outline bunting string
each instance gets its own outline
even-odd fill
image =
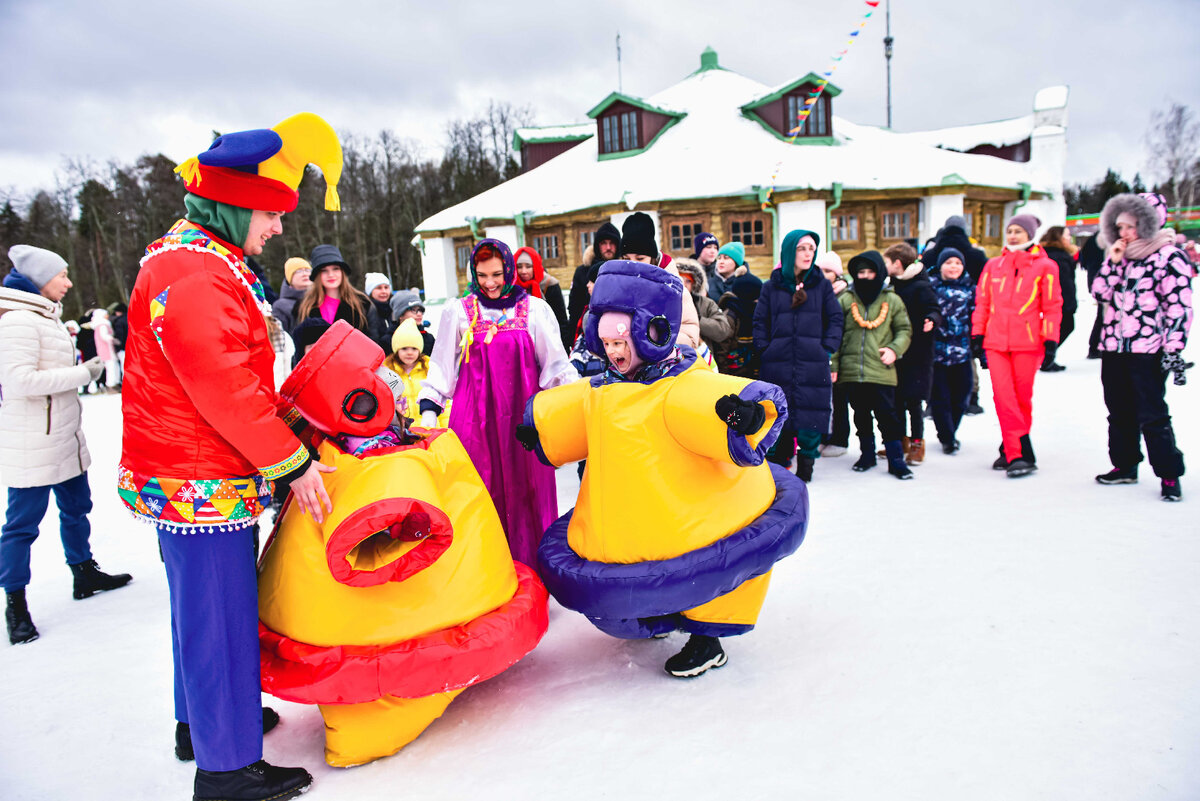
[[[875,12],[881,0],[863,0],[868,9],[856,28],[850,32],[844,46],[832,56],[828,68],[822,72],[814,90],[810,91],[798,113],[795,126],[788,130],[788,144],[794,144],[795,140],[803,131],[808,118],[815,107],[818,100],[824,93],[835,71]],[[778,175],[782,167],[783,159],[776,163],[766,198],[761,205],[764,212],[771,202],[776,187]]]

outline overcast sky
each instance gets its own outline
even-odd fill
[[[179,161],[206,148],[212,132],[267,127],[298,111],[318,112],[340,132],[371,136],[385,127],[420,144],[431,157],[438,155],[447,120],[474,116],[491,99],[532,106],[538,125],[586,121],[586,111],[618,86],[614,38],[621,33],[624,92],[651,96],[695,70],[705,46],[717,49],[722,65],[770,86],[827,66],[867,9],[862,0],[703,2],[639,0],[605,3],[545,1],[518,3],[209,0],[205,3],[72,0],[0,0],[0,30],[5,32],[0,87],[0,196],[52,186],[66,158],[129,163],[142,153],[161,152]],[[1029,113],[1036,90],[1057,83],[1071,86],[1067,182],[1095,180],[1111,165],[1129,177],[1147,164],[1144,137],[1152,112],[1175,100],[1200,111],[1200,0],[1023,0],[892,0],[894,128],[902,132],[1001,119]],[[832,78],[843,92],[835,102],[835,114],[863,124],[885,124],[884,0]]]

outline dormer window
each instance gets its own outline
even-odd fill
[[[631,150],[636,150],[642,146],[639,137],[639,112],[632,110],[603,115],[600,119],[601,131],[600,153],[613,153]]]
[[[598,159],[622,158],[636,155],[651,147],[660,135],[683,118],[687,114],[652,105],[641,99],[613,92],[588,113],[588,117],[595,120]]]
[[[815,136],[829,136],[831,128],[830,111],[830,105],[828,97],[823,93],[814,103],[801,131],[797,135],[798,137]],[[786,136],[791,136],[791,132],[799,123],[800,112],[805,108],[805,102],[811,89],[803,86],[803,91],[786,95],[784,99],[785,103],[784,128],[781,132]]]
[[[840,89],[814,73],[810,73],[757,98],[741,107],[742,114],[758,123],[780,139],[795,144],[836,145],[833,134],[832,113],[831,107],[833,98],[840,94]],[[800,131],[793,136],[792,132],[799,124],[801,114],[805,108],[811,109]],[[810,106],[806,103],[818,89],[822,90]]]

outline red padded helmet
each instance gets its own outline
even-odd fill
[[[395,411],[393,394],[386,383],[375,373],[385,358],[384,352],[375,342],[343,320],[335,322],[302,359],[280,389],[281,397],[295,405],[301,414],[320,431],[329,436],[341,434],[362,437],[374,436],[384,430],[393,418]]]

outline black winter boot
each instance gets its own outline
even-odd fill
[[[815,459],[798,454],[797,458],[796,475],[803,481],[807,483],[811,482]]]
[[[697,677],[711,668],[718,668],[726,664],[727,657],[720,643],[719,638],[697,634],[692,634],[680,652],[666,661],[664,668],[672,676],[686,678]]]
[[[189,724],[177,722],[175,737],[175,754],[178,760],[186,762],[194,760],[194,753]],[[276,711],[269,707],[262,707],[263,726],[262,724],[263,735],[269,732],[280,722],[280,717]]]
[[[89,560],[78,564],[70,565],[74,578],[74,584],[73,597],[77,600],[89,597],[99,592],[117,589],[124,586],[130,582],[132,578],[130,574],[123,574],[111,575],[101,572],[95,560]]]
[[[31,642],[39,638],[39,634],[31,619],[26,603],[25,590],[21,589],[7,592],[5,616],[10,644],[21,644]]]
[[[877,463],[877,459],[875,449],[875,442],[873,438],[860,438],[861,457],[852,466],[852,470],[859,472],[864,472],[875,467]]]
[[[899,479],[904,480],[912,480],[913,474],[906,463],[902,442],[898,440],[884,442],[888,463],[888,472]]]
[[[1036,459],[1028,434],[1020,438],[1021,446],[1021,454],[1015,459],[1009,463],[1006,469],[1008,478],[1017,478],[1029,475],[1037,470]]]
[[[305,769],[277,767],[261,760],[238,770],[217,772],[197,769],[194,784],[194,801],[282,801],[293,798],[307,791],[312,783],[312,777]]]
[[[1009,462],[1005,453],[1003,443],[999,447],[999,456],[992,466],[992,469],[997,470],[1007,470]]]

